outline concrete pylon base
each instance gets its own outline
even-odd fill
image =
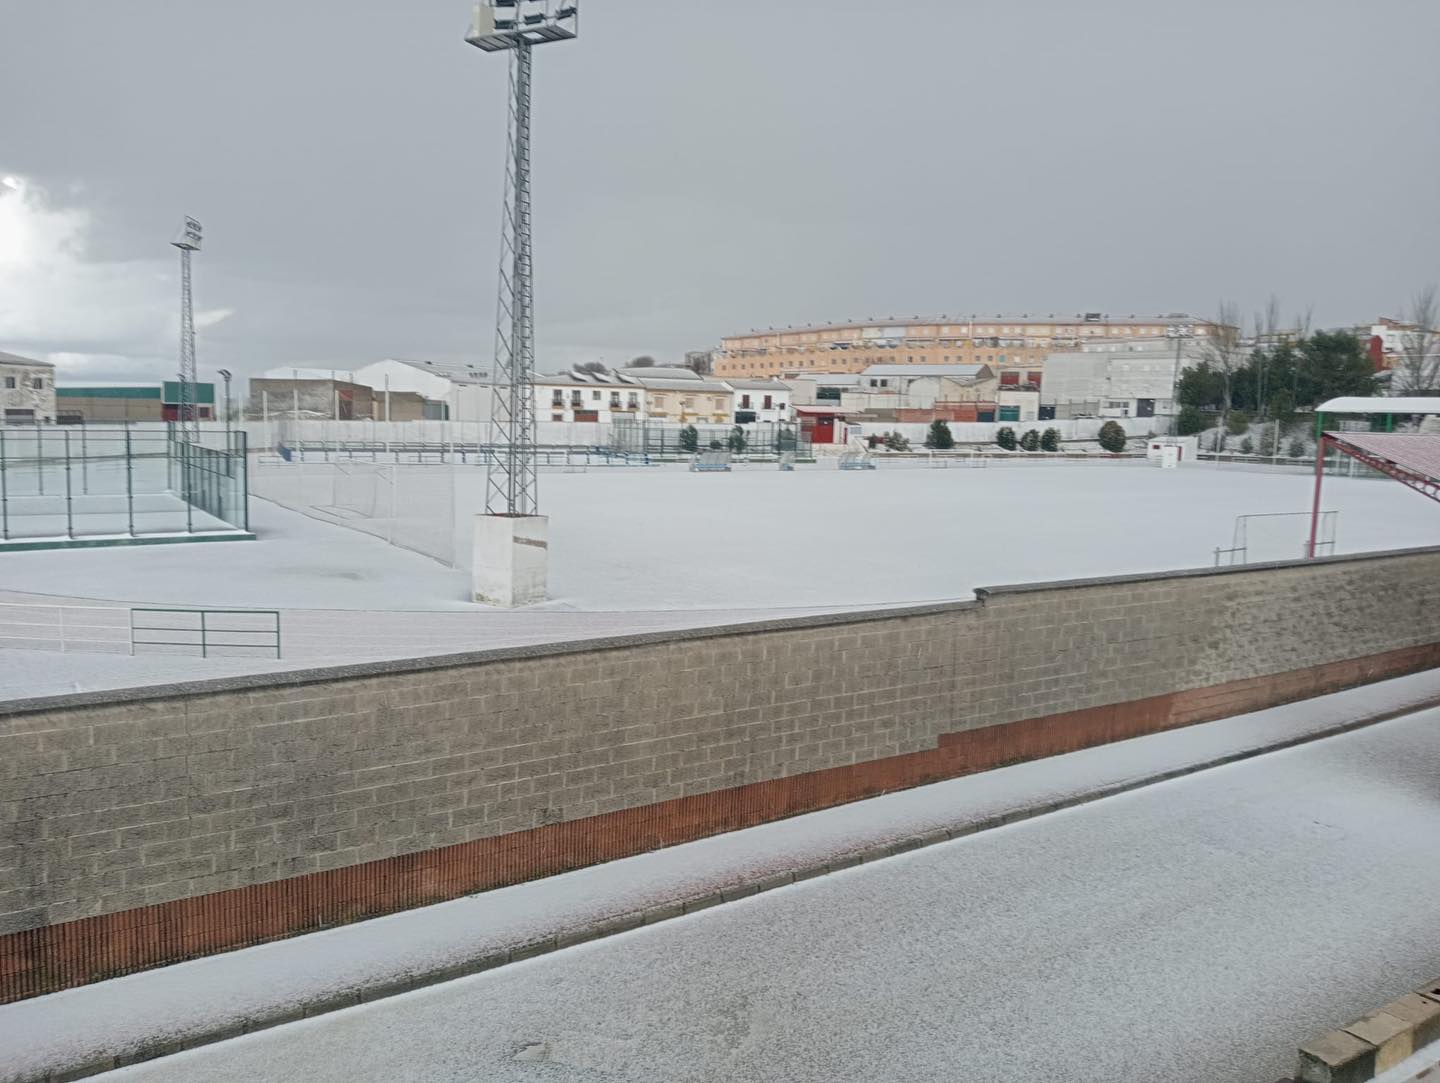
[[[482,514],[475,516],[472,581],[473,601],[497,606],[512,607],[534,604],[546,600],[548,581],[548,516],[515,516]]]

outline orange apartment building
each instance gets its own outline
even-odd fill
[[[1002,374],[1002,383],[1012,383],[1004,374],[1021,370],[1042,372],[1044,358],[1052,351],[1081,349],[1088,341],[1165,339],[1168,328],[1181,327],[1194,336],[1205,335],[1210,322],[1185,314],[1115,317],[1101,313],[1084,313],[1069,317],[1050,315],[943,317],[935,319],[886,320],[772,329],[725,337],[713,363],[715,378],[749,378],[811,372],[852,373],[875,364],[984,364]]]

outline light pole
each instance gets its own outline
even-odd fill
[[[1180,409],[1178,401],[1178,382],[1180,374],[1182,347],[1185,339],[1193,337],[1194,333],[1193,328],[1184,324],[1171,324],[1166,327],[1165,336],[1175,341],[1175,358],[1172,377],[1171,416],[1171,436],[1178,436],[1178,418]]]
[[[225,424],[227,433],[230,429],[232,419],[231,406],[231,387],[232,373],[226,369],[221,369],[217,372],[222,378],[224,385]]]
[[[201,248],[202,226],[197,220],[187,216],[177,239],[171,242],[181,252],[181,324],[180,335],[179,408],[180,432],[184,434],[184,423],[188,412],[192,425],[192,441],[199,442],[198,414],[195,391],[196,375],[195,340],[191,283],[191,254]]]
[[[499,0],[492,4],[477,4],[467,42],[486,52],[510,52],[510,92],[496,335],[496,377],[501,390],[494,424],[499,453],[490,458],[487,473],[486,513],[493,515],[536,515],[537,508],[535,445],[533,274],[531,242],[531,180],[530,176],[532,48],[536,45],[572,39],[578,34],[578,2],[554,3],[549,0]]]

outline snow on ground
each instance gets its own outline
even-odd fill
[[[1440,918],[1440,805],[1433,780],[1440,765],[1440,711],[1430,711],[866,865],[452,982],[120,1070],[101,1078],[149,1083],[392,1080],[764,1080],[832,1083],[943,1079],[1268,1083],[1291,1068],[1298,1043],[1368,1011],[1431,977],[1440,964],[1433,931]],[[181,965],[164,972],[176,989],[114,981],[107,1011],[62,994],[0,1010],[10,1049],[113,1027],[124,1000],[182,1013],[193,995],[211,1006],[273,982],[303,982],[317,955],[295,940],[206,962],[241,964],[239,985],[206,984]],[[1062,791],[1098,762],[1204,733],[1199,727],[897,795],[962,806],[966,793],[1040,774]],[[537,886],[547,906],[572,907],[611,876],[644,897],[644,857],[456,904],[456,910],[493,901],[492,920],[522,920],[521,895]],[[804,839],[811,824],[895,806],[886,798],[723,838]],[[349,960],[339,930],[306,939],[327,966]],[[649,858],[701,852],[705,842]]]
[[[541,476],[542,507],[551,517],[551,602],[520,612],[496,610],[467,602],[468,574],[367,535],[252,499],[253,543],[11,553],[0,559],[0,591],[58,601],[279,608],[297,660],[358,660],[797,614],[801,612],[970,597],[977,586],[1213,565],[1214,547],[1230,545],[1235,515],[1308,509],[1311,481],[1304,475],[1197,465],[1167,472],[1139,463],[1019,463],[985,469],[900,467],[842,473],[831,464],[787,472],[755,466],[724,474],[692,474],[682,468],[616,468]],[[1387,480],[1329,478],[1325,506],[1339,510],[1338,553],[1440,543],[1440,507]],[[72,655],[39,663],[23,687],[108,687],[125,681],[124,664]],[[1298,517],[1250,559],[1298,556],[1306,527]],[[22,671],[31,663],[0,652],[0,674]],[[177,661],[171,680],[190,676],[188,664]],[[0,676],[0,695],[21,695]],[[150,680],[137,665],[133,684]]]
[[[700,895],[786,870],[829,861],[882,844],[1113,786],[1313,734],[1368,714],[1425,702],[1440,694],[1440,671],[1405,677],[1291,705],[922,787],[496,891],[0,1007],[0,1081],[42,1068],[82,1062],[160,1038],[173,1039],[348,990],[389,982],[657,904]],[[1159,786],[1155,811],[1122,819],[1113,855],[1093,843],[1104,831],[1084,828],[1072,854],[1061,845],[1031,867],[1011,853],[994,880],[977,866],[927,903],[927,909],[905,914],[900,906],[911,874],[895,862],[880,895],[849,912],[849,928],[835,928],[833,943],[851,945],[871,937],[902,959],[913,949],[929,954],[920,926],[940,926],[933,964],[911,958],[912,981],[938,980],[944,937],[966,927],[989,927],[998,938],[994,946],[971,942],[963,951],[992,952],[994,974],[1014,976],[989,987],[988,1013],[1001,1013],[1007,998],[1027,1013],[1051,1004],[1049,1024],[1078,1008],[1044,989],[1049,974],[1092,956],[1112,969],[1123,944],[1084,936],[1085,920],[1067,918],[1065,899],[1050,894],[1081,884],[1073,909],[1097,906],[1094,894],[1115,887],[1117,911],[1142,917],[1152,908],[1136,902],[1143,889],[1163,897],[1181,927],[1169,928],[1162,917],[1149,950],[1164,949],[1170,937],[1222,937],[1223,929],[1203,917],[1216,891],[1183,870],[1183,853],[1193,852],[1198,869],[1220,873],[1219,893],[1233,894],[1260,911],[1265,928],[1303,917],[1314,904],[1304,902],[1306,890],[1326,896],[1337,882],[1353,881],[1347,855],[1388,824],[1379,811],[1371,822],[1360,816],[1358,832],[1329,816],[1316,819],[1283,845],[1291,857],[1251,883],[1247,872],[1265,855],[1254,852],[1255,840],[1213,810],[1197,810],[1194,824],[1168,809],[1176,792]],[[1130,979],[1142,984],[1161,976],[1172,985],[1158,1001],[1115,1013],[1109,1038],[1137,1052],[1125,1028],[1152,1025],[1154,1011],[1167,1012],[1178,1026],[1192,997],[1214,997],[1216,990],[1194,968],[1172,963],[1159,976],[1140,973],[1157,962],[1143,955]],[[719,944],[696,958],[720,973],[719,960],[791,955],[799,944],[813,940],[804,931],[811,919],[791,917],[779,922],[789,943]],[[1404,976],[1378,961],[1359,975],[1358,987],[1332,990],[1326,995],[1358,1005],[1350,1019],[1389,999],[1387,982],[1404,985]],[[676,1049],[677,1060],[637,1061],[632,1070],[603,1078],[791,1078],[768,1071],[730,1076],[720,1069],[708,1076]],[[1428,840],[1418,819],[1387,842],[1385,852],[1410,847],[1404,861],[1385,873],[1404,882],[1411,863],[1431,867],[1423,883],[1440,878],[1440,861],[1415,840]],[[826,979],[816,974],[815,984],[800,996],[796,1028],[813,1028],[816,1042],[826,1044],[824,1017],[841,1005],[826,1006]],[[784,1011],[787,1002],[761,996],[771,985],[763,971],[738,980],[719,1002],[741,1004],[753,995],[757,1010]],[[1316,1009],[1285,1034],[1244,1033],[1270,1056],[1325,1028]],[[1023,921],[1034,906],[1058,911],[1060,941],[1031,949]],[[1290,1009],[1286,996],[1312,995],[1314,969],[1297,969],[1267,998],[1272,1012]],[[1356,789],[1358,802],[1379,783],[1385,763],[1364,752],[1356,778],[1326,788],[1341,792]],[[1295,753],[1276,753],[1256,761],[1262,790],[1268,777],[1284,790]],[[651,1045],[659,1036],[640,1037],[655,1019],[654,1005],[640,1005],[631,1019],[615,1024]],[[403,1065],[375,1074],[343,1057],[332,1067],[356,1078],[414,1078]],[[508,1070],[502,1057],[485,1071],[452,1076],[449,1069],[426,1069],[423,1078],[502,1078]],[[486,1038],[519,1044],[553,1037],[539,1024]],[[268,1062],[242,1059],[257,1079],[306,1078],[305,1071],[278,1076]],[[1425,955],[1405,961],[1409,969],[1440,970],[1440,955],[1431,939]],[[175,1058],[199,1079],[227,1055],[216,1052],[203,1061]],[[1440,710],[1413,716],[1408,729],[1434,734],[1440,721]],[[645,983],[643,966],[620,958],[612,966],[629,981]],[[1423,907],[1397,927],[1412,935],[1426,931]],[[1315,865],[1291,887],[1281,874],[1297,862]],[[1051,1073],[1011,1076],[982,1072],[966,1078],[1053,1079]],[[1287,950],[1302,951],[1303,931],[1289,929]],[[610,1048],[597,1031],[584,1041],[608,1057]],[[992,896],[974,906],[976,885],[993,884]],[[915,1071],[912,1078],[957,1078],[961,1073]],[[896,1010],[924,1012],[911,996],[897,1001]],[[632,945],[647,965],[656,965],[651,947]],[[820,960],[830,959],[823,936],[811,945]],[[1108,1079],[1161,1078],[1161,1073],[1131,1072]],[[481,1000],[505,1001],[507,994],[481,991]],[[188,1078],[156,1065],[157,1078]],[[369,1019],[389,1034],[383,1010]],[[816,885],[821,902],[840,890]],[[1163,882],[1174,875],[1187,887],[1171,890]],[[1145,823],[1154,815],[1155,838],[1146,840]],[[466,1014],[484,1019],[489,1008],[466,1008]],[[1225,1075],[1213,1078],[1274,1079],[1270,1076]],[[1236,1033],[1247,1032],[1234,1005]],[[1040,1042],[1039,1031],[1022,1039],[1027,1046]],[[1117,873],[1104,868],[1118,856],[1122,867]],[[582,989],[574,994],[577,1002],[596,993]],[[1324,945],[1324,928],[1316,926],[1316,943]],[[574,1039],[565,1040],[570,1056],[578,1052]],[[1004,898],[1005,874],[1015,899]],[[683,979],[706,985],[704,973]],[[1234,953],[1217,944],[1228,965]],[[894,1053],[895,1063],[904,1065],[904,1048]],[[567,963],[558,963],[553,973],[567,974]],[[1291,785],[1303,803],[1304,785]],[[1004,929],[1005,914],[1017,924]]]

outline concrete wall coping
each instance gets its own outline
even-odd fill
[[[162,701],[181,697],[313,684],[345,679],[422,672],[470,666],[707,639],[717,639],[768,632],[793,631],[978,610],[992,597],[1048,591],[1226,575],[1440,553],[1440,546],[1434,546],[1212,568],[1188,569],[975,588],[976,601],[953,601],[894,607],[843,611],[738,623],[496,648],[484,650],[298,669],[283,669],[169,684],[61,694],[0,702],[0,718],[54,710],[145,701]]]
[[[1173,579],[1190,579],[1249,572],[1304,568],[1327,564],[1339,564],[1416,555],[1440,553],[1440,546],[1427,546],[1300,559],[1252,563],[1217,567],[1207,567],[1051,581],[1034,582],[975,588],[976,597],[982,602],[993,596],[1150,582]]]

